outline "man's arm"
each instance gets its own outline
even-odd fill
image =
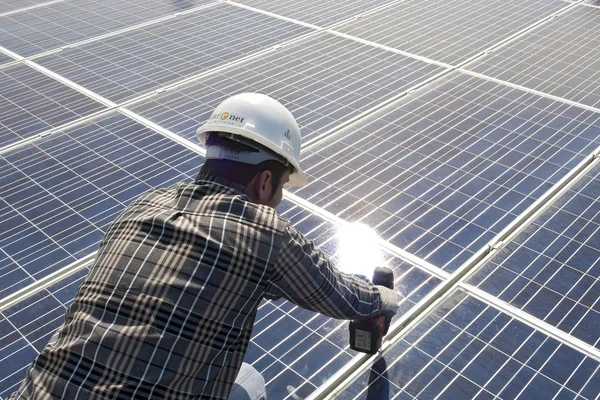
[[[324,254],[293,227],[289,226],[284,236],[281,250],[270,285],[267,291],[268,296],[283,297],[304,308],[321,313],[334,318],[343,319],[352,319],[375,316],[380,312],[382,307],[380,293],[377,287],[366,280],[356,276],[340,272]]]

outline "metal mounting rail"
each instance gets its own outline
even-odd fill
[[[78,271],[91,265],[97,252],[94,252],[78,260],[45,277],[26,287],[21,289],[13,294],[0,299],[0,312],[24,300],[34,294],[49,287],[73,274]]]

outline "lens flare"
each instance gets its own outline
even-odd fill
[[[339,248],[339,266],[340,270],[347,273],[364,275],[371,280],[374,269],[378,266],[383,266],[383,255],[378,244],[378,237],[375,231],[367,225],[362,223],[352,223],[340,227],[337,232]]]

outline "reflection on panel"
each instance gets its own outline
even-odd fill
[[[282,399],[290,395],[304,398],[351,360],[355,353],[348,348],[349,339],[347,322],[333,319],[300,308],[289,302],[279,300],[274,302],[263,301],[259,308],[254,327],[252,339],[245,360],[261,372],[266,381],[269,398]],[[24,376],[25,368],[45,345],[54,331],[59,327],[63,320],[65,309],[73,298],[87,271],[83,270],[50,288],[35,295],[0,314],[0,335],[6,343],[8,361],[17,368],[9,373],[3,371],[0,375],[0,396],[10,393]],[[340,254],[340,248],[349,249],[340,242],[340,230],[335,226],[284,200],[279,210],[293,225],[318,245],[343,269],[349,268],[348,255]],[[381,262],[394,270],[397,290],[401,295],[400,313],[406,312],[418,301],[430,292],[440,281],[426,273],[372,246],[372,259],[380,258]],[[16,331],[8,325],[3,329],[4,320],[16,327]],[[365,249],[354,254],[360,258]]]
[[[267,397],[276,399],[306,397],[347,363],[356,353],[349,349],[349,338],[347,322],[333,319],[299,308],[288,301],[263,302],[257,317],[251,343],[245,360],[253,365],[263,376],[267,383]],[[343,270],[347,270],[346,257],[339,253],[340,248],[349,248],[340,241],[340,229],[316,216],[284,200],[278,211],[310,239],[315,241],[332,260]],[[374,258],[381,257],[382,262],[393,269],[396,277],[396,287],[402,298],[400,314],[406,312],[441,282],[427,273],[382,251]],[[360,257],[361,252],[356,249],[356,257]]]
[[[600,115],[592,112],[463,74],[456,74],[429,90],[388,107],[303,153],[302,162],[312,182],[307,186],[296,190],[296,194],[347,220],[360,220],[374,226],[383,238],[450,272],[454,270],[489,241],[587,155],[600,145]]]

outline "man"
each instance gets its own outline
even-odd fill
[[[265,95],[245,93],[226,99],[198,131],[199,138],[207,147],[206,161],[195,182],[147,192],[125,209],[108,228],[90,272],[66,314],[65,322],[28,370],[26,379],[11,399],[135,399],[158,398],[181,399],[226,399],[241,395],[254,399],[264,398],[264,381],[252,367],[242,362],[251,334],[256,311],[262,299],[283,297],[302,307],[342,320],[374,316],[381,312],[394,315],[398,308],[398,297],[392,290],[375,286],[363,279],[339,272],[317,248],[275,212],[274,207],[281,201],[284,184],[303,186],[308,182],[298,163],[301,141],[299,129],[291,113],[279,103]]]

